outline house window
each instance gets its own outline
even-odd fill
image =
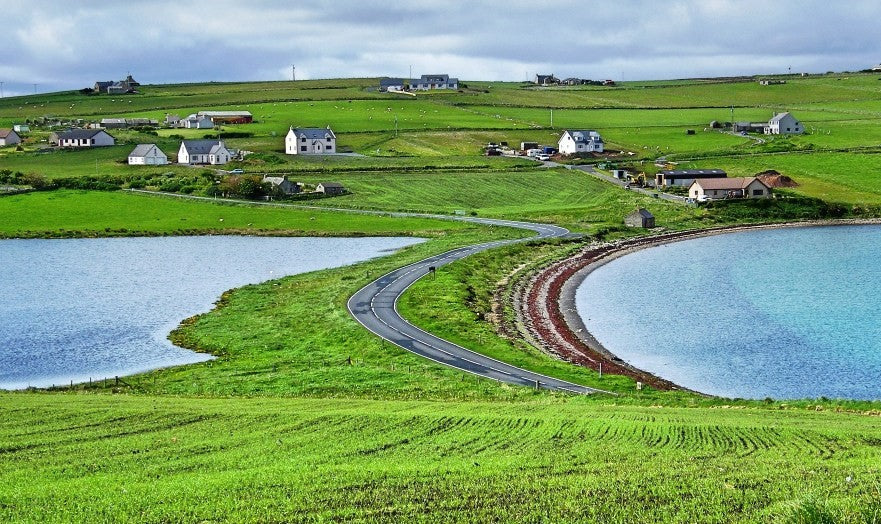
[[[306,142],[306,138],[304,136],[302,139],[301,137],[301,142],[305,142],[304,143]]]
[[[301,146],[300,150],[302,151],[300,152],[305,152],[307,151],[307,147],[305,146]]]
[[[333,141],[332,140],[331,138],[327,138],[327,142],[329,143]]]
[[[753,196],[760,196],[764,194],[763,190],[761,189],[756,189],[754,190],[753,191]]]

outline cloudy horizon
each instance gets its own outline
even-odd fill
[[[168,0],[135,0],[124,3],[96,1],[81,6],[55,0],[34,3],[12,0],[4,9],[8,27],[6,56],[0,67],[0,86],[5,96],[84,88],[100,80],[118,80],[130,73],[143,84],[226,81],[290,80],[294,64],[297,79],[396,76],[447,73],[463,80],[520,81],[539,73],[595,79],[642,80],[870,69],[881,61],[881,48],[875,26],[881,15],[881,4],[865,0],[843,3],[825,1],[683,0],[660,3],[647,0],[623,0],[611,5],[578,5],[560,0],[545,1],[542,6],[521,0],[506,1],[501,8],[484,1],[410,2],[400,7],[373,0],[335,2],[316,11],[273,0],[259,0],[246,4],[229,0],[197,0],[182,6]]]

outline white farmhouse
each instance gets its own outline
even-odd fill
[[[222,165],[229,162],[231,155],[229,151],[221,140],[183,140],[178,153],[178,164],[199,164]]]
[[[128,155],[128,165],[163,165],[168,164],[168,159],[166,154],[160,150],[156,144],[140,144]]]
[[[60,147],[94,147],[111,146],[115,144],[115,138],[102,129],[74,129],[59,133],[57,142]]]
[[[177,126],[189,129],[210,129],[214,127],[214,123],[209,116],[191,114],[185,119],[179,121]]]
[[[9,129],[0,129],[0,147],[16,145],[20,143],[21,139],[15,130]]]
[[[769,120],[768,125],[765,129],[765,134],[801,134],[805,131],[803,125],[788,112],[784,112],[775,115],[772,119]]]
[[[294,128],[291,126],[285,140],[285,150],[286,154],[294,155],[301,154],[335,154],[337,150],[336,147],[336,139],[335,135],[329,126],[325,129],[319,128]]]
[[[558,151],[562,154],[571,154],[589,152],[604,152],[604,143],[599,133],[592,130],[565,130],[561,136],[558,143]]]
[[[458,78],[451,78],[446,74],[433,74],[431,75],[422,75],[420,79],[411,79],[410,84],[411,90],[455,89],[458,89]]]

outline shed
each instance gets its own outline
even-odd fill
[[[655,228],[655,219],[654,215],[644,208],[639,208],[632,212],[625,217],[624,220],[625,225],[630,227],[649,228]]]
[[[318,184],[316,188],[316,192],[323,193],[326,195],[337,195],[342,194],[346,192],[346,190],[342,184],[335,182],[323,182]]]

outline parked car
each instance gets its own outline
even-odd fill
[[[239,168],[228,171],[231,174],[243,174],[244,172],[244,170]]]
[[[536,158],[541,161],[548,161],[550,160],[550,156],[546,154],[539,154]]]

